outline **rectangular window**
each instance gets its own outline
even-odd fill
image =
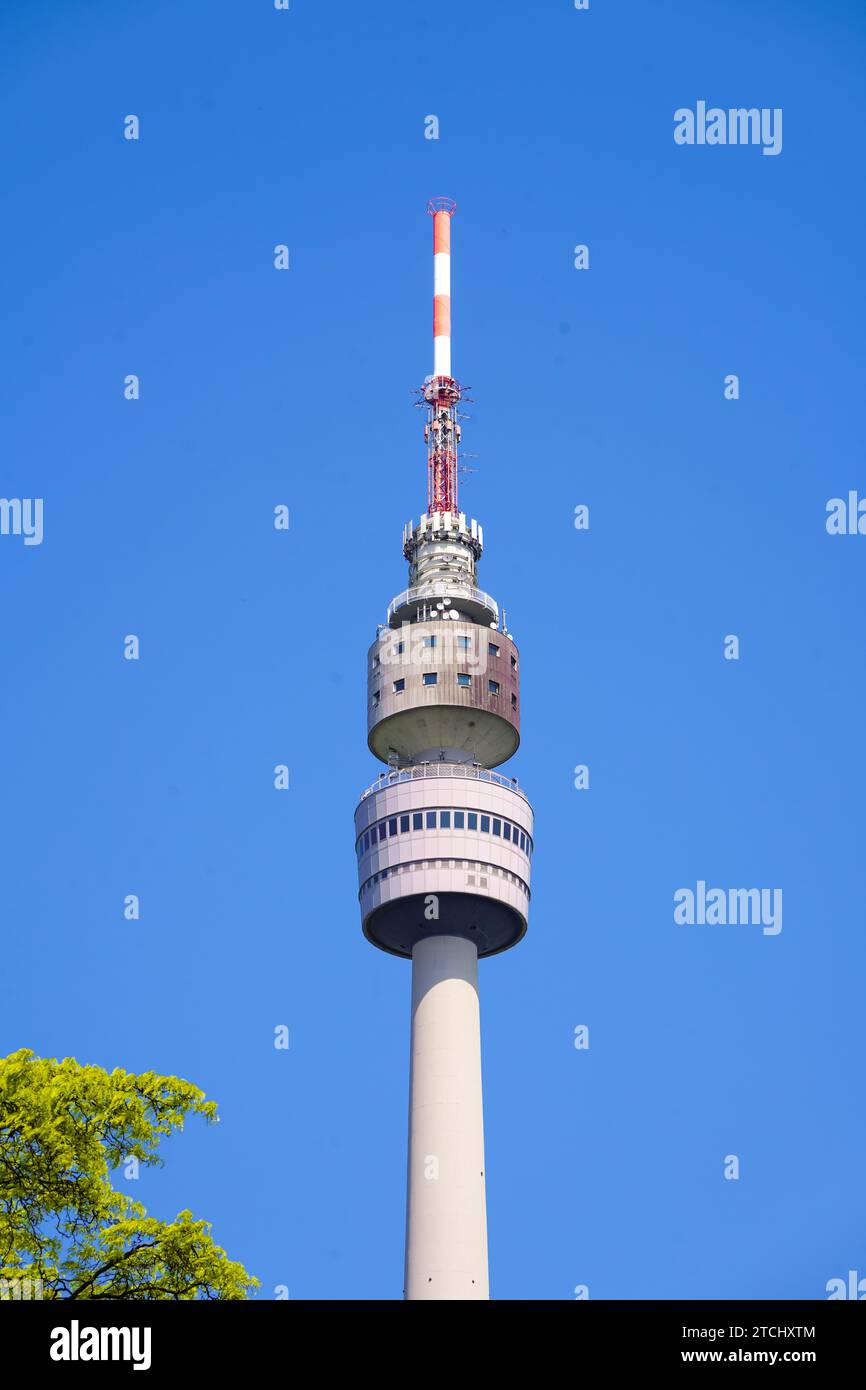
[[[467,815],[467,825],[469,830],[476,831],[478,824],[478,818],[477,813],[469,812]]]
[[[488,680],[488,692],[493,695],[498,695],[500,691],[500,683],[494,680]]]
[[[511,698],[511,703],[513,708],[517,706],[517,697],[516,693],[512,693]]]
[[[374,705],[378,705],[380,698],[380,692],[377,690],[373,692],[372,700]]]
[[[471,639],[469,636],[459,635],[457,638],[457,650],[466,651],[470,650]]]
[[[497,836],[501,835],[502,824],[500,820],[494,817],[493,824],[492,833]]]
[[[405,678],[401,678],[393,681],[393,693],[402,693],[405,689]]]
[[[482,832],[489,833],[490,829],[490,817],[487,815],[481,815],[481,823],[480,827]]]
[[[463,829],[465,817],[463,811],[454,811],[454,829]]]
[[[370,829],[370,841],[371,845],[375,845],[377,842],[377,827],[375,826]]]
[[[425,686],[432,686],[437,684],[437,673],[433,672],[423,673],[422,679]]]
[[[507,822],[503,822],[503,837],[507,840],[511,841],[511,825]]]
[[[512,653],[510,660],[512,669],[516,668],[517,662],[516,658]]]
[[[413,830],[419,830],[423,829],[423,813],[419,812],[414,812],[412,818],[412,826]]]
[[[471,687],[471,676],[467,673],[457,673],[457,684],[461,687]]]
[[[451,829],[451,815],[450,811],[442,811],[440,814],[440,828],[447,829]]]
[[[521,850],[525,851],[526,847],[525,834],[521,830],[519,840]]]
[[[436,635],[424,635],[422,645],[426,648],[435,648],[436,644]]]
[[[410,819],[408,813],[400,816],[400,829],[401,833],[405,833],[409,831],[410,825]]]
[[[488,642],[488,654],[494,657],[498,656],[500,649],[498,645],[492,642]]]
[[[403,641],[399,641],[401,642],[396,643],[394,649],[394,653],[397,655],[402,655],[405,649],[405,645]]]
[[[396,836],[397,832],[397,821],[396,817],[389,820],[388,826],[389,834],[392,836]]]
[[[436,811],[428,811],[426,814],[426,826],[428,829],[432,828],[436,828],[437,822]]]
[[[374,655],[373,659],[373,663],[374,667],[380,667],[380,659],[379,655]]]

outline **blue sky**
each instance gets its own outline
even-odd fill
[[[0,536],[3,750],[0,1047],[189,1077],[221,1103],[219,1127],[190,1126],[133,1192],[162,1217],[189,1206],[264,1284],[303,1300],[401,1296],[410,969],[361,937],[351,819],[358,794],[379,771],[365,746],[365,652],[390,598],[405,586],[401,526],[426,505],[422,425],[409,394],[430,369],[430,194],[459,200],[453,229],[454,367],[476,400],[463,442],[478,458],[461,500],[486,528],[480,583],[504,604],[522,654],[524,746],[512,765],[536,806],[534,896],[526,941],[481,968],[492,1296],[567,1300],[584,1283],[593,1298],[822,1298],[827,1279],[866,1268],[866,1111],[863,1106],[863,603],[866,538],[827,536],[826,501],[866,487],[863,453],[864,10],[777,0],[554,3],[352,3],[164,0],[34,5],[8,0],[2,11],[6,309],[1,495],[44,498],[43,545]],[[673,111],[697,104],[783,108],[783,152],[675,145]],[[675,925],[672,894],[697,883],[783,889],[784,929]],[[272,530],[275,504],[291,507],[290,532]],[[122,917],[127,893],[141,895],[141,922]],[[273,790],[274,764],[289,764],[291,790]],[[140,636],[141,661],[123,660],[125,634]],[[273,270],[275,244],[290,246],[291,270]],[[140,375],[141,400],[123,400],[126,374]],[[573,790],[575,764],[590,766],[590,790]],[[140,141],[122,139],[127,114],[141,117]],[[590,246],[590,270],[573,269],[575,244]],[[574,531],[576,504],[590,506],[590,531]],[[739,1155],[741,1179],[723,1180],[726,1154]],[[722,659],[729,633],[740,636],[740,661]],[[724,400],[726,374],[740,376],[740,400]],[[290,1027],[290,1050],[274,1051],[276,1025]],[[589,1025],[590,1049],[574,1050],[575,1025]],[[439,141],[423,138],[426,115],[440,117]]]

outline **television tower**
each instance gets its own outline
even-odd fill
[[[419,390],[428,458],[428,508],[420,520],[403,528],[403,553],[409,564],[409,587],[393,599],[368,655],[368,748],[388,767],[362,796],[354,817],[363,933],[376,947],[413,961],[405,1280],[404,1297],[410,1300],[482,1300],[489,1299],[478,984],[478,960],[517,945],[527,930],[534,812],[515,779],[492,770],[512,756],[520,743],[519,653],[493,598],[477,587],[477,566],[483,547],[483,528],[458,508],[459,385],[451,373],[450,238],[455,202],[437,197],[427,205],[433,219],[434,257],[433,373]]]

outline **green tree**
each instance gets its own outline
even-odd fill
[[[162,1163],[156,1151],[162,1138],[181,1128],[188,1113],[216,1121],[216,1104],[190,1082],[150,1072],[138,1074],[81,1065],[73,1059],[41,1059],[25,1048],[0,1060],[0,1281],[0,1291],[41,1282],[41,1296],[50,1299],[244,1299],[259,1282],[212,1241],[210,1224],[183,1210],[171,1224],[148,1216],[143,1206],[112,1186],[110,1173],[131,1159],[148,1168]]]

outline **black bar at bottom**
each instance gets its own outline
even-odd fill
[[[257,1375],[298,1370],[314,1348],[319,1368],[314,1380],[345,1360],[372,1371],[385,1352],[373,1348],[383,1324],[371,1325],[371,1309],[377,1305],[391,1332],[425,1338],[425,1373],[430,1374],[440,1346],[446,1363],[453,1355],[450,1330],[486,1335],[497,1325],[499,1307],[508,1309],[499,1351],[506,1354],[514,1328],[514,1307],[531,1308],[530,1323],[520,1323],[521,1354],[539,1355],[544,1346],[544,1361],[565,1350],[575,1374],[581,1366],[651,1373],[708,1366],[808,1366],[825,1375],[829,1371],[861,1372],[866,1321],[864,1310],[833,1301],[580,1301],[569,1303],[473,1303],[471,1321],[452,1323],[455,1312],[409,1309],[396,1303],[295,1301],[230,1303],[5,1301],[0,1302],[0,1330],[5,1352],[13,1351],[21,1368],[62,1381],[71,1377],[128,1374],[164,1376],[193,1371],[220,1375],[252,1371]],[[353,1329],[353,1308],[357,1306],[365,1321]]]

